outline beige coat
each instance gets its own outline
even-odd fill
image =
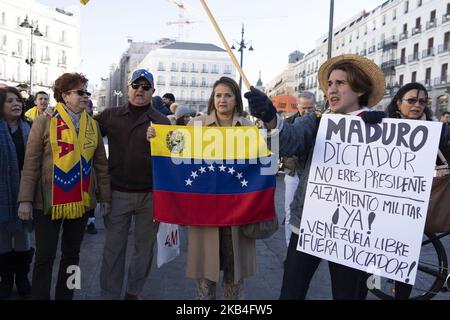
[[[43,200],[44,190],[46,193],[51,192],[53,166],[52,153],[50,141],[50,117],[46,116],[40,116],[34,120],[31,130],[27,145],[23,169],[21,179],[18,202],[32,202],[34,209],[43,210],[44,198]],[[108,165],[103,141],[98,124],[96,123],[98,130],[98,144],[93,157],[93,171],[91,171],[91,181],[89,189],[89,194],[91,198],[90,210],[96,207],[96,194],[94,184],[97,188],[98,202],[111,202],[110,181],[108,170]],[[92,174],[95,171],[96,184]]]
[[[219,231],[219,227],[189,227],[188,239],[187,276],[195,279],[206,278],[215,282],[219,281],[220,268]],[[241,227],[231,227],[234,259],[234,280],[236,284],[240,279],[254,275],[256,272],[256,247],[255,240],[247,238],[242,232]],[[194,125],[194,122],[201,122],[203,126],[218,126],[216,115],[213,111],[211,115],[205,115],[192,119],[187,125]],[[233,119],[233,126],[255,126],[252,122],[236,114]]]

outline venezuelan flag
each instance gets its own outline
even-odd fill
[[[173,224],[197,226],[235,226],[273,219],[275,214],[274,197],[276,183],[274,173],[266,174],[272,157],[264,139],[256,127],[199,127],[154,125],[157,137],[151,140],[151,148],[153,168],[153,212],[155,220]]]

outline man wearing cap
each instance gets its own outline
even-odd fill
[[[276,110],[268,97],[253,87],[244,95],[249,101],[250,113],[263,121],[268,129],[279,129],[280,156],[290,156],[297,155],[304,162],[296,164],[302,171],[300,186],[296,191],[291,206],[291,217],[290,222],[292,233],[288,248],[284,269],[284,273],[280,299],[299,300],[305,299],[311,280],[321,260],[320,258],[301,252],[296,250],[303,207],[316,136],[321,118],[316,113],[311,113],[299,118],[292,124],[286,123],[276,114]],[[328,99],[329,107],[326,112],[340,114],[361,116],[364,121],[371,123],[381,122],[384,112],[368,111],[381,100],[385,92],[385,80],[382,70],[370,60],[360,56],[348,54],[335,57],[327,61],[320,67],[318,76],[321,89]],[[329,266],[332,284],[333,299],[357,300],[365,298],[364,283],[367,277],[365,272],[329,261]]]
[[[99,124],[103,135],[108,137],[109,151],[109,171],[111,178],[112,200],[111,213],[104,217],[106,234],[100,278],[102,297],[106,299],[117,299],[121,297],[124,278],[127,242],[130,225],[134,215],[134,249],[129,268],[125,299],[138,300],[150,271],[153,257],[153,249],[159,224],[153,221],[152,206],[152,168],[149,142],[145,139],[147,129],[150,123],[161,124],[170,124],[169,120],[159,112],[153,109],[151,103],[154,90],[154,81],[151,73],[142,68],[133,72],[128,85],[128,101],[124,106],[108,108],[95,117]]]

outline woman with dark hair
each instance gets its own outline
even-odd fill
[[[35,119],[30,133],[21,180],[19,198],[19,217],[24,220],[34,219],[35,227],[36,256],[34,266],[31,293],[31,299],[49,299],[52,275],[53,264],[56,253],[60,231],[62,228],[61,259],[55,293],[55,299],[71,300],[75,289],[67,285],[67,280],[75,272],[79,262],[79,253],[88,217],[88,212],[96,207],[95,191],[98,191],[98,199],[101,204],[101,212],[103,216],[109,212],[110,202],[110,181],[108,173],[108,166],[103,142],[98,125],[92,117],[88,116],[86,109],[90,93],[86,91],[88,81],[83,75],[76,73],[65,73],[55,81],[54,94],[57,104],[52,115],[47,117],[39,117]],[[96,185],[98,190],[94,190],[92,170],[95,170]]]
[[[428,93],[425,87],[419,83],[408,83],[399,89],[385,110],[389,118],[395,118],[411,120],[420,120],[433,121],[432,116],[432,112],[428,105]],[[408,299],[412,290],[412,286],[401,282],[395,282],[395,299]],[[440,138],[439,149],[447,160],[450,160],[450,152],[448,142],[445,133],[445,126],[443,125]],[[442,164],[438,156],[435,164],[439,165]]]
[[[216,283],[219,282],[220,270],[223,270],[222,299],[227,300],[243,299],[243,279],[256,274],[256,251],[255,240],[246,237],[241,231],[239,226],[225,227],[208,227],[190,226],[188,240],[187,276],[196,280],[197,284],[196,293],[196,298],[200,300],[212,300],[216,298]],[[214,83],[213,90],[208,103],[207,114],[191,120],[187,125],[216,126],[255,126],[252,122],[242,116],[243,104],[239,87],[233,79],[226,77],[222,77]]]
[[[12,87],[0,88],[0,208],[0,275],[1,279],[0,290],[0,299],[6,299],[10,297],[15,282],[20,296],[24,298],[28,297],[30,293],[30,284],[28,278],[28,274],[33,255],[33,250],[30,246],[30,237],[28,232],[17,215],[18,209],[17,201],[19,192],[20,174],[23,167],[26,146],[31,127],[24,119],[24,102],[18,90]]]
[[[243,299],[243,279],[256,274],[256,253],[255,240],[246,237],[239,226],[223,227],[216,227],[190,226],[188,237],[187,276],[197,280],[196,298],[200,300],[216,300],[216,284],[219,280],[221,270],[224,271],[222,287],[222,299],[229,300]],[[240,89],[238,85],[232,78],[222,77],[214,83],[213,88],[208,104],[207,114],[191,119],[187,125],[214,126],[255,126],[252,122],[242,116],[243,106]],[[156,135],[154,127],[149,126],[147,133],[148,141]]]

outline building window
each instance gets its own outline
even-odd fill
[[[422,5],[422,0],[418,0],[417,3],[417,7],[423,6]]]
[[[386,23],[386,15],[383,15],[382,20],[382,25],[384,26]]]
[[[192,77],[191,85],[195,87],[197,86],[196,78],[194,77]]]
[[[159,62],[158,65],[158,71],[165,71],[165,67],[163,62]]]
[[[17,52],[19,56],[22,56],[23,47],[22,40],[19,39],[17,42]]]
[[[441,70],[441,83],[447,83],[448,79],[447,80],[448,68],[448,63],[446,63],[442,65]]]
[[[0,24],[2,25],[6,25],[6,13],[4,12],[3,11],[0,17]]]
[[[0,49],[6,49],[7,43],[7,39],[6,35],[3,35],[1,39],[0,40]]]
[[[63,29],[61,32],[60,39],[61,42],[65,42],[66,40],[66,33]]]
[[[413,72],[412,73],[411,78],[411,82],[416,82],[417,78],[417,72],[415,71]]]
[[[191,92],[191,100],[195,100],[195,92],[193,89]]]
[[[201,86],[206,87],[207,85],[207,83],[206,78],[202,78],[201,85]]]
[[[173,62],[171,65],[171,71],[178,71],[177,68],[177,64]]]
[[[207,65],[206,64],[202,64],[202,73],[207,73],[208,71]]]
[[[191,68],[191,72],[197,72],[196,66],[195,63],[192,63]]]
[[[404,12],[405,14],[408,13],[409,7],[409,1],[405,1],[404,8]]]
[[[181,73],[182,72],[188,72],[187,65],[186,63],[182,63]]]
[[[212,71],[210,72],[215,73],[219,73],[218,67],[217,64],[213,64],[212,69]]]
[[[177,84],[177,80],[175,76],[172,76],[171,79],[170,85],[172,86],[176,86]]]
[[[399,78],[399,85],[402,86],[403,86],[404,82],[404,75],[400,75]]]
[[[231,74],[231,66],[228,64],[227,63],[224,67],[224,74]]]
[[[182,77],[181,84],[183,86],[187,86],[187,82],[185,77]]]
[[[425,74],[426,72],[425,79],[425,84],[426,86],[430,86],[431,84],[431,68],[427,68]]]
[[[47,39],[49,36],[49,27],[47,24],[44,29],[44,35]]]
[[[391,19],[396,20],[396,16],[397,10],[395,7],[393,10],[393,18]]]

